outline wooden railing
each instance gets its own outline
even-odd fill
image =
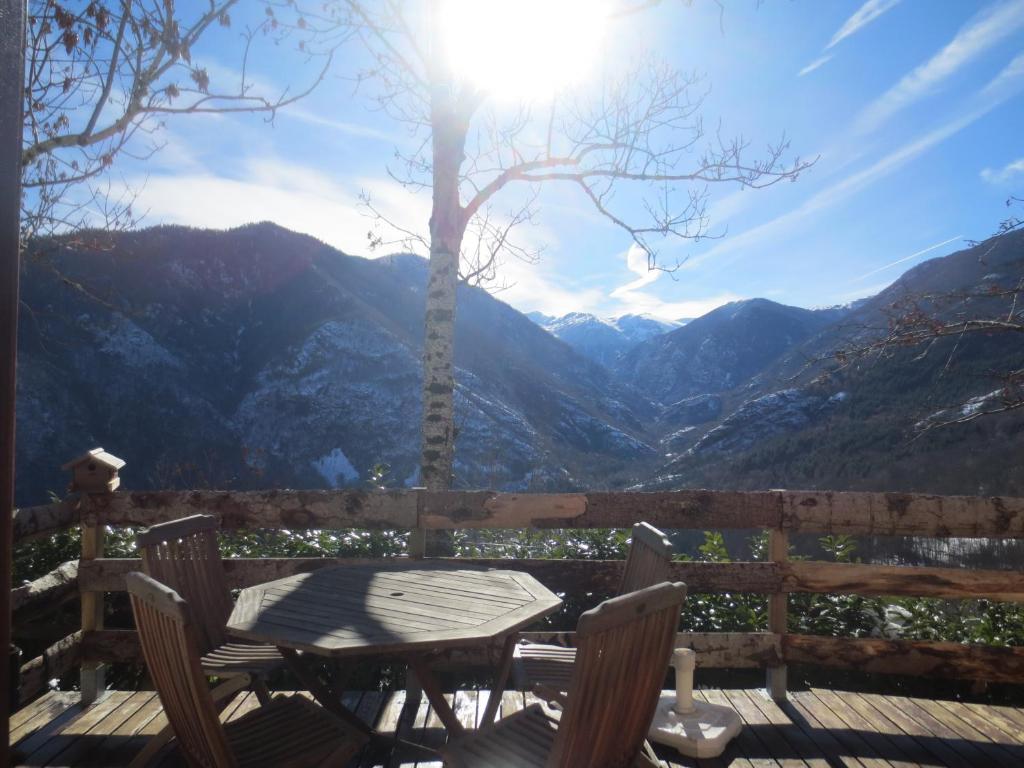
[[[121,492],[72,496],[58,503],[14,511],[15,540],[27,541],[77,525],[83,529],[83,557],[14,592],[15,623],[77,593],[82,597],[82,629],[58,642],[22,668],[22,694],[27,697],[44,688],[47,680],[81,665],[85,693],[98,689],[103,662],[137,662],[140,656],[135,632],[103,628],[103,593],[123,591],[125,573],[141,568],[139,560],[104,557],[102,532],[108,527],[144,526],[197,513],[215,514],[225,530],[280,529],[546,529],[627,528],[640,519],[664,529],[724,530],[757,528],[770,532],[769,562],[674,562],[673,578],[687,582],[690,593],[755,593],[769,596],[768,632],[730,633],[681,633],[678,641],[699,651],[698,664],[705,667],[769,669],[768,687],[776,697],[785,696],[785,664],[794,663],[858,669],[863,671],[1024,683],[1024,649],[923,641],[825,637],[789,634],[786,630],[787,596],[795,592],[987,599],[1024,602],[1024,571],[829,563],[788,559],[788,537],[794,533],[890,536],[1024,538],[1024,499],[874,493],[681,491],[651,493],[507,494],[484,491],[272,491],[193,491]],[[619,580],[621,561],[518,559],[514,565],[557,591],[612,591]],[[225,561],[232,586],[242,587],[334,564],[355,564],[366,560],[318,558],[238,558]],[[459,562],[508,567],[508,559],[474,558]],[[536,633],[571,645],[572,633]],[[455,664],[473,660],[455,655]]]

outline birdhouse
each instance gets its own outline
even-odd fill
[[[125,461],[109,453],[105,452],[103,448],[95,448],[63,465],[62,469],[71,470],[73,475],[69,490],[74,492],[95,493],[105,493],[112,492],[118,488],[120,481],[118,474],[119,469],[125,465]]]

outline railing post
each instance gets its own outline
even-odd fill
[[[769,596],[768,609],[768,631],[781,637],[787,632],[788,596],[786,592],[780,591]],[[787,668],[784,664],[767,668],[766,688],[770,697],[777,702],[785,701],[787,694]],[[788,532],[783,528],[769,530],[768,553],[769,559],[776,563],[783,564],[788,560],[789,544]]]
[[[100,524],[94,512],[90,508],[87,496],[81,527],[81,560],[86,561],[103,557],[105,532],[104,526]],[[81,628],[84,635],[103,628],[104,610],[104,592],[89,591],[81,593]],[[98,662],[82,662],[80,676],[81,703],[86,705],[94,701],[105,688],[105,665]]]
[[[414,559],[423,559],[426,555],[426,529],[419,527],[419,522],[422,512],[424,487],[416,487],[412,489],[416,492],[417,506],[417,526],[410,531],[407,550],[408,556]]]
[[[96,448],[76,458],[64,465],[62,469],[73,472],[69,491],[81,493],[83,501],[81,515],[81,562],[102,558],[104,553],[105,526],[95,510],[92,499],[95,495],[112,493],[120,484],[118,472],[124,465],[124,461],[106,452],[101,448]],[[81,703],[86,706],[96,700],[105,689],[105,665],[98,662],[82,662],[80,670]],[[104,617],[104,596],[103,592],[90,591],[81,593],[81,629],[85,637],[91,632],[103,629]]]

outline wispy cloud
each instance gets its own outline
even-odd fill
[[[624,294],[639,290],[655,282],[664,274],[664,270],[650,269],[647,254],[638,246],[634,244],[626,252],[626,264],[629,271],[637,275],[636,279],[613,290],[609,296],[616,298]]]
[[[991,184],[1000,185],[1005,183],[1018,175],[1024,174],[1024,158],[1020,158],[998,169],[993,169],[987,167],[980,172],[980,177],[985,181]]]
[[[901,0],[867,0],[854,14],[850,16],[833,36],[824,50],[829,50],[845,39],[857,33],[869,24],[897,5]]]
[[[834,55],[827,52],[843,40],[857,33],[872,22],[897,5],[902,0],[866,0],[860,8],[844,22],[842,26],[837,30],[823,50],[823,54],[799,71],[798,76],[802,77],[816,70],[831,60]]]
[[[626,251],[625,258],[627,269],[638,277],[633,280],[616,288],[607,297],[617,303],[612,312],[617,315],[626,314],[647,314],[665,320],[674,320],[698,317],[728,302],[738,300],[743,297],[730,292],[700,298],[681,301],[668,301],[644,289],[656,282],[666,273],[662,270],[649,269],[647,255],[637,246],[633,245]]]
[[[1024,26],[1024,0],[1006,0],[987,8],[974,16],[957,33],[953,39],[927,61],[914,69],[865,109],[857,120],[856,129],[859,133],[868,133],[878,128],[898,112],[927,95],[977,57]]]
[[[700,317],[725,304],[745,298],[730,291],[706,297],[680,301],[666,301],[657,296],[641,291],[621,293],[617,298],[618,304],[613,311],[614,315],[631,314],[644,314],[668,321]]]
[[[328,128],[349,136],[372,139],[386,143],[393,144],[401,143],[400,137],[368,126],[337,120],[324,116],[304,107],[296,105],[289,105],[279,111],[279,117],[290,118],[315,126]]]
[[[816,59],[799,71],[798,76],[802,77],[816,70],[825,64],[833,58],[832,54],[827,54]]]
[[[905,257],[901,258],[870,271],[854,279],[852,282],[858,282],[891,268],[917,258],[925,254],[938,249],[955,241],[962,239],[963,235],[958,235],[941,242],[931,245]]]
[[[819,191],[797,207],[765,223],[729,238],[702,254],[689,260],[683,268],[694,269],[706,262],[738,250],[757,251],[768,240],[790,232],[801,222],[865,189],[911,162],[980,119],[1019,91],[1024,83],[1024,53],[1015,58],[989,82],[969,104],[966,112],[887,154],[869,166]]]
[[[566,279],[562,276],[550,273],[548,263],[544,261],[534,264],[528,264],[516,259],[511,259],[500,268],[500,280],[509,285],[506,289],[497,293],[497,297],[521,311],[539,311],[552,316],[560,316],[572,311],[598,313],[606,298],[605,292],[599,288],[582,288],[566,284]]]
[[[892,283],[888,281],[864,287],[860,287],[850,291],[834,296],[833,301],[840,304],[874,296],[890,286]]]

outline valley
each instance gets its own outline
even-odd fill
[[[1024,477],[1016,449],[1024,422],[1018,411],[922,432],[920,422],[998,390],[991,372],[1024,359],[1024,345],[1011,334],[940,340],[927,351],[906,349],[837,367],[832,353],[885,331],[888,309],[902,296],[975,292],[1024,276],[1024,238],[1018,232],[984,255],[969,249],[920,264],[876,296],[847,307],[804,309],[757,298],[727,304],[699,318],[666,322],[638,315],[607,319],[576,313],[558,318],[524,315],[481,289],[461,287],[456,327],[456,486],[521,491],[698,487],[788,487],[995,494],[1022,493]],[[61,462],[97,444],[127,459],[126,483],[133,487],[331,487],[366,484],[374,476],[389,485],[417,485],[423,305],[427,263],[414,255],[398,255],[372,260],[349,256],[308,237],[265,222],[222,232],[165,226],[109,236],[103,247],[84,249],[53,241],[25,265],[19,382],[19,502],[30,503],[62,490]]]

